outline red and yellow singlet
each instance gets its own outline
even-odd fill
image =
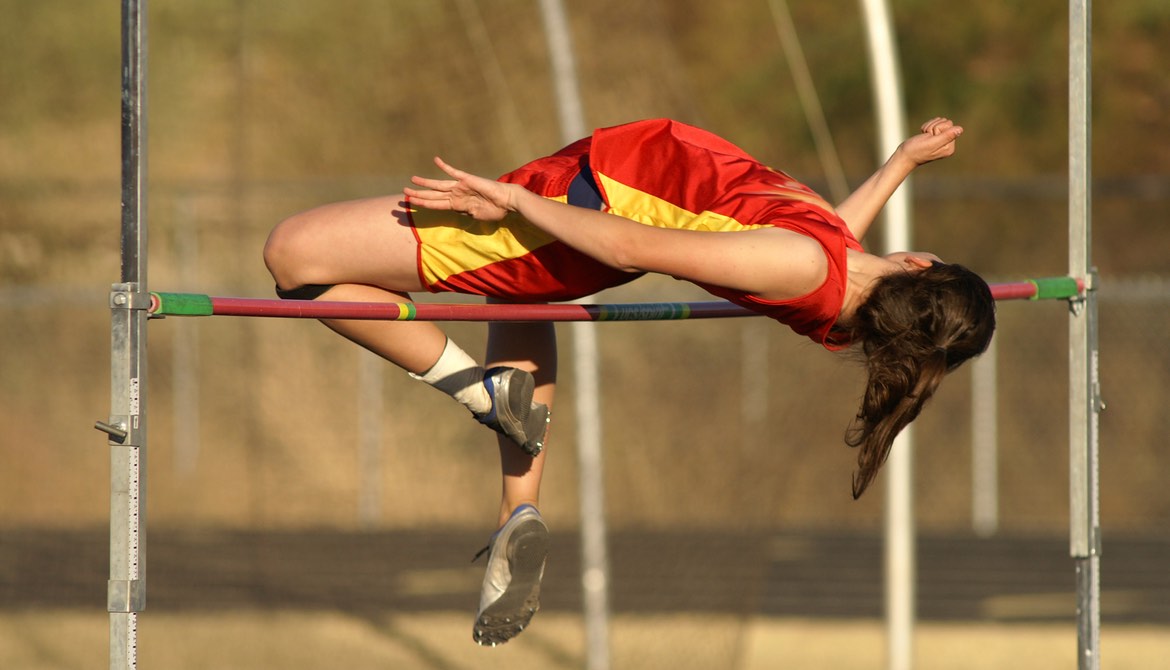
[[[701,283],[710,293],[771,317],[832,350],[845,345],[829,335],[842,307],[846,274],[846,248],[861,250],[861,246],[827,202],[788,175],[761,164],[738,147],[704,130],[661,118],[602,129],[548,157],[538,159],[502,177],[501,181],[517,183],[547,198],[565,201],[570,183],[587,164],[603,200],[603,210],[646,225],[714,232],[733,232],[768,226],[786,228],[818,240],[829,259],[829,275],[819,288],[804,296],[786,301],[767,301],[743,292]],[[576,299],[632,280],[636,275],[609,268],[575,251],[515,216],[494,224],[423,210],[412,210],[412,222],[419,245],[419,272],[425,286],[435,292],[451,291],[489,296],[520,302]]]

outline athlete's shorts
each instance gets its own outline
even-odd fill
[[[445,212],[408,207],[408,216],[418,243],[418,271],[423,284],[430,292],[455,292],[493,297],[516,302],[560,301],[580,298],[633,280],[641,274],[624,272],[604,265],[568,247],[513,213],[500,222],[483,222]],[[603,209],[604,205],[588,164],[588,150],[591,139],[585,138],[550,156],[539,159],[501,177],[501,181],[519,184],[545,198],[593,209]]]

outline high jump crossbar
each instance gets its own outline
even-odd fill
[[[591,321],[644,321],[702,319],[754,316],[758,313],[725,301],[594,304],[461,304],[352,302],[309,300],[289,300],[209,296],[204,294],[151,292],[149,313],[153,316],[236,316],[329,319],[413,321],[470,321],[525,322],[548,321],[570,322]],[[1070,299],[1079,296],[1084,289],[1084,281],[1071,277],[1054,277],[991,285],[992,295],[998,300]]]

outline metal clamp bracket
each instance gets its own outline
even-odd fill
[[[148,310],[151,305],[151,297],[148,293],[138,291],[138,283],[120,283],[112,285],[109,302],[111,309]]]
[[[1069,298],[1069,308],[1072,315],[1078,317],[1084,312],[1089,293],[1097,291],[1098,283],[1098,274],[1096,268],[1091,268],[1086,276],[1083,280],[1083,291]]]

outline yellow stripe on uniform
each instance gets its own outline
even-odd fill
[[[511,214],[500,222],[483,222],[450,213],[421,209],[412,209],[411,217],[421,244],[420,249],[424,280],[430,285],[445,280],[453,274],[476,270],[493,263],[521,257],[553,241],[552,237],[534,227],[518,215]],[[552,198],[564,202],[564,197]]]
[[[658,197],[616,181],[602,174],[601,182],[610,203],[609,212],[644,224],[664,228],[672,228],[716,232],[730,232],[757,229],[765,226],[757,224],[746,225],[729,216],[707,211],[695,213]]]

